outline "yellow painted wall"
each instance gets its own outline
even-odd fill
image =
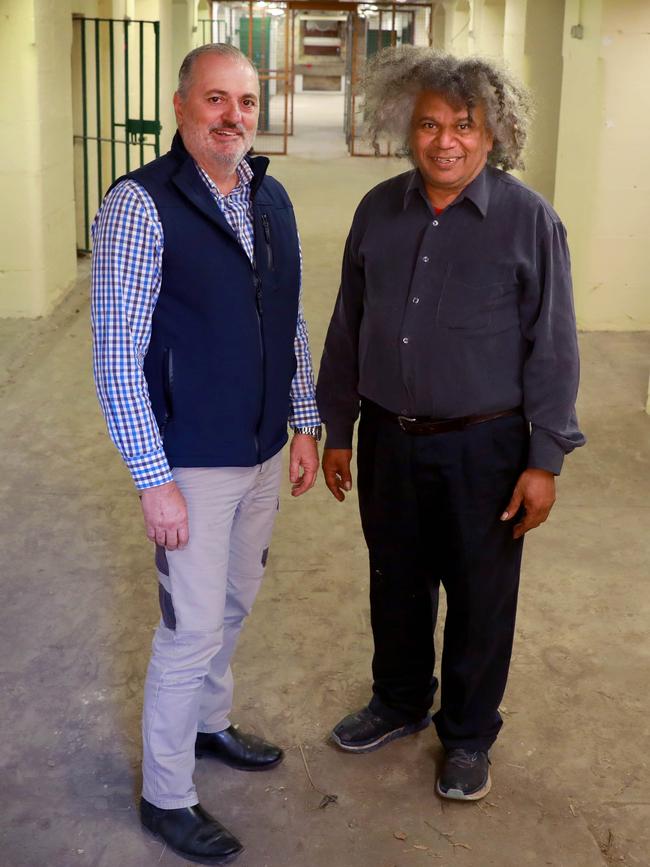
[[[178,67],[180,63],[176,64],[177,55],[174,51],[174,35],[173,31],[174,21],[172,13],[172,0],[161,0],[159,13],[160,17],[161,60],[160,71],[161,76],[160,113],[162,129],[161,134],[161,153],[165,153],[169,149],[176,126],[172,103],[172,97],[177,85]]]
[[[139,17],[136,13],[136,0],[68,0],[71,8],[71,13],[89,17],[122,18],[126,17],[135,18]]]
[[[579,326],[586,329],[631,330],[650,330],[650,186],[650,111],[650,4],[644,0],[594,0],[582,4],[583,40],[571,38],[570,27],[579,21],[579,0],[567,0],[564,34],[564,70],[556,179],[555,205],[567,225],[572,250],[576,305]]]
[[[433,22],[433,47],[439,50],[443,50],[445,46],[445,9],[441,1],[433,4],[432,10]]]
[[[528,0],[505,0],[503,50],[504,59],[512,73],[525,82],[526,78],[526,67],[524,51],[526,30],[526,17]]]
[[[485,57],[498,59],[503,57],[505,0],[475,0],[472,4],[472,15],[469,34],[469,52]]]
[[[562,56],[564,13],[565,0],[529,0],[527,7],[523,48],[525,80],[533,96],[535,110],[526,155],[526,171],[521,175],[524,181],[547,198],[550,202],[554,201],[557,146],[562,82],[563,60]]]
[[[45,0],[3,0],[0,33],[0,67],[3,83],[0,111],[0,138],[2,145],[0,180],[0,199],[3,203],[3,230],[0,236],[0,316],[34,317],[47,314],[68,289],[76,277],[71,139],[72,133],[70,71],[71,20],[67,3],[56,3]]]
[[[415,9],[414,44],[420,46],[429,46],[429,29],[430,11],[422,8]]]
[[[466,0],[458,0],[454,9],[452,19],[452,32],[451,51],[458,56],[466,56],[469,52],[469,35],[471,15],[470,3]]]

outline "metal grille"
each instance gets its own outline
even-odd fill
[[[73,105],[76,213],[77,221],[77,246],[80,251],[90,251],[90,225],[106,190],[116,178],[159,155],[160,130],[160,43],[159,22],[155,21],[75,17],[73,21]]]

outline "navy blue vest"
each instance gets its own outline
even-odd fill
[[[152,405],[170,466],[252,466],[275,455],[287,441],[290,386],[296,367],[294,344],[297,320],[300,280],[299,246],[293,209],[283,186],[265,175],[269,160],[264,157],[247,158],[254,174],[251,188],[255,238],[255,264],[254,268],[199,174],[178,133],[168,154],[127,175],[145,188],[156,205],[164,233],[161,292],[153,314],[152,339],[143,365]]]

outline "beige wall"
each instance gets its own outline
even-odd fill
[[[71,13],[92,17],[119,18],[127,17],[134,18],[139,17],[136,13],[136,0],[69,0]],[[62,1],[61,5],[65,5],[66,0]]]
[[[429,46],[429,29],[430,11],[422,8],[418,8],[415,13],[414,30],[414,44],[420,46]]]
[[[565,0],[529,0],[527,7],[524,47],[526,82],[533,96],[535,110],[526,157],[526,170],[523,174],[524,181],[553,203],[555,192],[556,159],[561,95],[563,62],[562,53],[564,12]]]
[[[451,51],[458,56],[466,56],[469,52],[469,35],[471,15],[471,10],[469,0],[457,0],[451,19],[452,23],[452,38],[450,48]]]
[[[445,24],[446,14],[442,2],[434,2],[432,7],[433,25],[432,29],[433,35],[433,47],[440,50],[444,49],[445,39]]]
[[[526,17],[528,0],[505,0],[504,19],[503,54],[509,69],[517,76],[526,82],[526,65],[524,52],[526,28]]]
[[[0,199],[3,203],[3,230],[0,239],[0,316],[19,316],[34,317],[47,314],[76,278],[71,140],[72,136],[70,64],[71,21],[67,4],[35,0],[3,0],[0,34],[0,69],[3,83],[0,128],[2,155],[0,178]]]
[[[650,330],[650,163],[647,157],[650,150],[650,3],[645,0],[595,0],[582,4],[584,40],[571,38],[570,26],[578,22],[579,0],[567,0],[564,34],[564,70],[558,148],[555,203],[568,228],[573,258],[576,306],[579,325],[585,329]]]
[[[475,0],[472,4],[472,19],[470,25],[469,42],[468,46],[469,52],[492,58],[499,58],[503,56],[505,0]]]

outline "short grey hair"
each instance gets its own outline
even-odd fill
[[[196,48],[189,52],[183,60],[179,70],[177,92],[181,99],[185,99],[191,83],[192,74],[194,66],[198,58],[203,55],[210,54],[246,62],[251,68],[257,77],[258,73],[256,68],[250,60],[244,53],[234,46],[226,43],[210,43]]]
[[[438,92],[454,107],[467,106],[469,111],[479,103],[484,107],[487,126],[495,139],[487,162],[504,169],[523,168],[522,154],[532,113],[531,100],[527,90],[504,70],[490,61],[477,57],[458,58],[429,48],[404,46],[384,49],[376,54],[367,65],[362,88],[365,96],[365,118],[368,136],[377,149],[378,136],[386,135],[399,141],[399,155],[411,157],[410,144],[411,122],[416,99],[422,91]]]

